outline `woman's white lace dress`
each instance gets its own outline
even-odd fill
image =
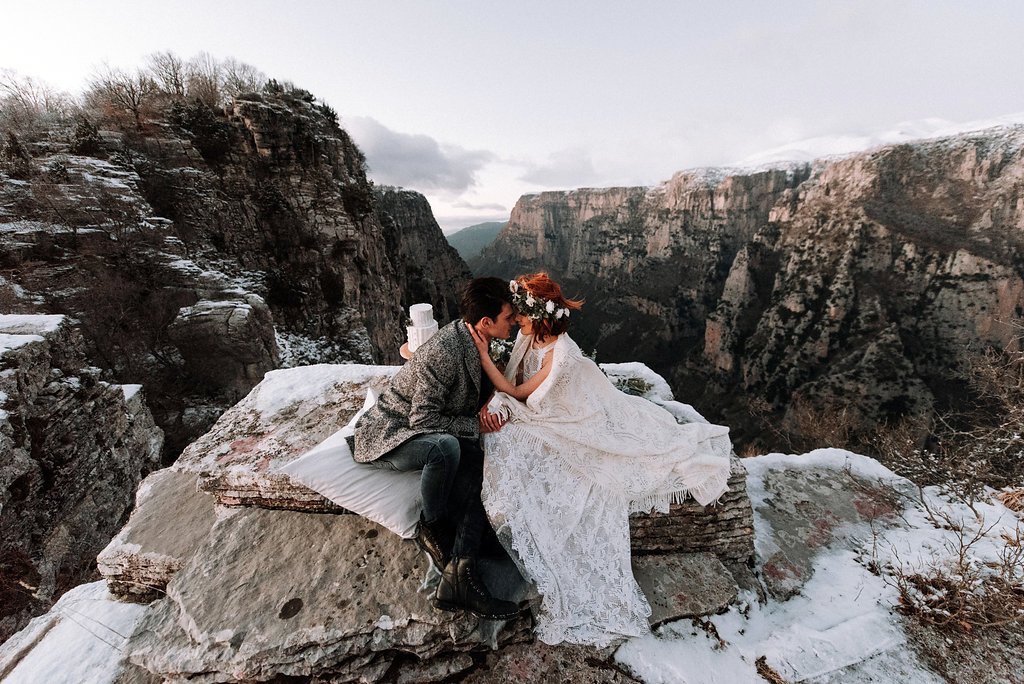
[[[484,435],[485,465],[482,499],[498,536],[542,596],[537,622],[538,639],[550,644],[566,642],[604,646],[619,637],[646,634],[650,607],[631,573],[628,513],[653,510],[667,511],[669,504],[691,495],[705,506],[725,493],[731,447],[725,427],[701,423],[678,425],[666,410],[647,400],[621,393],[567,335],[562,334],[554,345],[544,350],[531,350],[531,336],[519,336],[505,374],[512,383],[525,381],[539,370],[546,354],[554,354],[551,373],[525,403],[498,392],[489,407],[511,419],[500,431]],[[515,377],[522,364],[522,379]]]

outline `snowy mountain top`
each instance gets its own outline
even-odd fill
[[[981,136],[999,138],[1009,136],[1019,137],[1024,131],[1024,111],[999,117],[960,123],[956,123],[936,118],[904,122],[891,129],[863,134],[820,136],[797,141],[756,153],[736,162],[735,166],[740,168],[773,167],[782,162],[806,162],[827,158],[843,157],[883,146],[905,143],[921,143],[943,139],[961,139]]]
[[[957,124],[938,118],[900,124],[893,129],[869,134],[820,136],[797,141],[763,151],[725,165],[687,168],[674,173],[669,180],[651,186],[620,186],[624,188],[645,188],[648,196],[662,194],[681,182],[715,187],[731,176],[749,175],[771,171],[786,171],[790,176],[810,165],[815,169],[830,163],[882,147],[899,144],[932,145],[947,147],[981,139],[1004,144],[1014,149],[1024,148],[1024,112],[1015,114]],[[579,188],[568,190],[523,194],[522,198],[536,198],[547,194],[570,196],[574,193],[590,191],[606,191],[621,188],[616,186],[600,188]]]

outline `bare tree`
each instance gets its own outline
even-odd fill
[[[186,95],[186,89],[188,77],[188,69],[186,63],[180,57],[169,51],[152,53],[147,59],[148,69],[159,90],[165,94],[175,99],[184,99]]]
[[[74,106],[71,96],[56,90],[44,83],[27,76],[21,76],[9,69],[0,69],[0,127],[25,132],[46,117],[60,118],[69,115]]]
[[[130,73],[118,69],[106,66],[94,77],[91,83],[92,90],[103,98],[113,107],[129,114],[133,117],[137,130],[141,130],[144,110],[157,90],[156,84],[150,76],[141,70]]]
[[[266,80],[266,75],[251,65],[228,57],[222,64],[223,82],[226,94],[233,96],[258,91]]]
[[[190,99],[197,99],[211,107],[217,106],[222,99],[223,85],[223,74],[221,66],[209,53],[201,52],[188,61],[187,94]]]

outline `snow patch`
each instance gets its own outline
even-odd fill
[[[60,315],[28,314],[0,314],[0,332],[16,335],[20,334],[27,335],[42,335],[56,331],[64,320],[66,316]]]
[[[44,338],[38,335],[20,334],[15,335],[4,333],[0,333],[0,356],[4,355],[6,352],[31,343],[44,341]]]
[[[126,402],[130,401],[134,397],[140,392],[142,388],[142,384],[129,384],[125,385],[120,385]]]
[[[265,418],[269,418],[295,403],[295,396],[303,396],[314,400],[327,394],[329,390],[342,383],[361,384],[378,377],[389,377],[398,371],[400,367],[353,364],[318,364],[287,369],[280,369],[268,372],[261,383],[253,390],[254,407]]]
[[[6,663],[18,662],[4,678],[5,684],[37,684],[41,682],[74,682],[78,684],[107,684],[116,681],[122,667],[124,646],[148,606],[116,601],[110,594],[104,581],[78,586],[64,594],[48,613],[31,621],[28,626],[0,647],[0,669]]]
[[[603,363],[598,365],[613,382],[618,379],[637,378],[652,386],[642,397],[651,400],[661,402],[668,402],[674,399],[671,388],[664,378],[644,364],[639,362],[631,362],[627,363]]]

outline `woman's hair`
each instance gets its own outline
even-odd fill
[[[559,335],[567,330],[569,326],[569,312],[581,310],[584,299],[568,299],[563,296],[561,287],[544,272],[518,276],[515,280],[535,298],[553,302],[556,312],[561,309],[565,309],[565,316],[546,315],[540,319],[531,317],[534,333],[538,341],[543,342],[546,338]]]

